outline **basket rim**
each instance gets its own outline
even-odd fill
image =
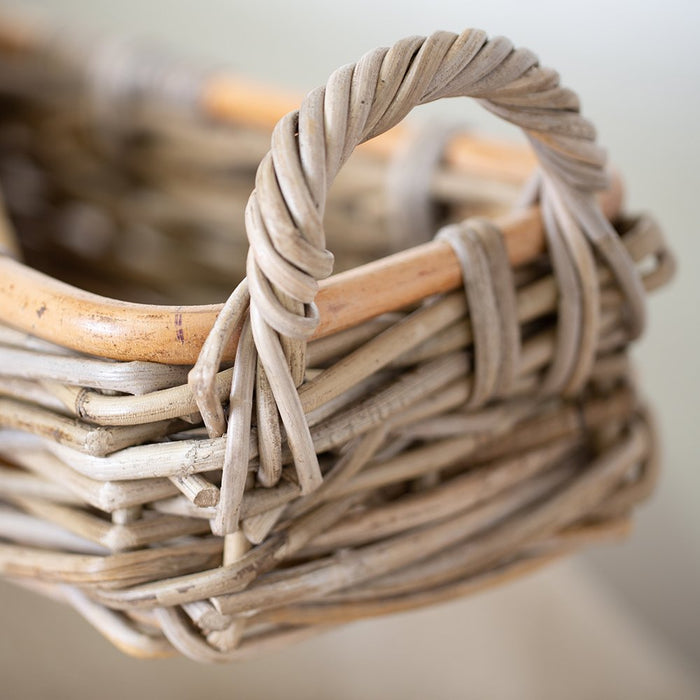
[[[7,256],[0,256],[0,322],[67,348],[119,361],[149,361],[180,365],[193,364],[223,304],[188,306],[156,305],[122,301],[88,292],[51,277]],[[382,258],[321,280],[316,301],[321,321],[312,338],[326,336],[387,312],[398,310],[429,296],[457,289],[462,283],[460,265],[449,243],[435,240]],[[511,265],[517,266],[533,259],[546,249],[539,207],[532,208],[494,220],[503,232]],[[620,178],[615,176],[612,187],[599,198],[607,218],[613,219],[621,212],[624,192]],[[225,359],[234,359],[237,335],[228,346]]]

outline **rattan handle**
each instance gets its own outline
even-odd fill
[[[342,67],[331,76],[326,85],[308,94],[298,112],[292,112],[279,121],[273,133],[271,150],[259,166],[255,189],[248,203],[247,230],[251,248],[248,272],[252,304],[272,328],[286,337],[309,338],[318,321],[312,305],[317,289],[317,281],[332,273],[332,255],[324,249],[323,212],[327,192],[337,172],[358,144],[386,131],[399,122],[415,106],[445,97],[472,96],[489,110],[522,128],[536,152],[545,182],[541,195],[551,206],[562,233],[565,254],[580,268],[587,251],[582,235],[577,241],[571,231],[574,223],[613,269],[628,301],[633,335],[643,326],[643,295],[639,279],[613,229],[602,215],[592,194],[606,186],[605,154],[595,143],[595,130],[579,113],[579,100],[573,92],[560,86],[557,72],[539,66],[534,55],[499,37],[489,40],[481,30],[466,30],[460,35],[439,31],[427,38],[411,37],[367,54],[356,64]],[[304,313],[293,310],[279,298],[281,294],[305,305]],[[594,307],[594,299],[587,298],[588,306]]]

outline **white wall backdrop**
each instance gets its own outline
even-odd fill
[[[44,13],[68,26],[150,37],[192,56],[231,66],[239,72],[275,84],[306,90],[322,83],[333,68],[356,59],[367,50],[410,34],[425,34],[439,28],[458,31],[467,26],[481,27],[492,34],[503,34],[537,52],[543,62],[560,70],[566,83],[581,94],[585,113],[598,125],[600,139],[627,180],[630,207],[652,210],[661,220],[680,261],[680,273],[674,284],[651,300],[650,331],[637,352],[647,394],[654,399],[662,428],[666,455],[664,476],[653,502],[641,511],[635,531],[629,542],[586,555],[586,564],[601,574],[622,600],[700,665],[700,466],[699,462],[700,419],[700,274],[699,197],[700,132],[700,3],[689,0],[589,0],[584,4],[559,0],[484,0],[477,2],[446,0],[359,0],[340,2],[317,0],[238,2],[234,0],[123,0],[116,2],[89,0],[23,0],[20,10]],[[447,105],[452,115],[459,109],[481,130],[512,134],[488,116],[460,104]]]

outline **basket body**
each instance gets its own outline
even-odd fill
[[[246,373],[239,367],[257,338],[243,320],[230,330],[223,361],[208,387],[217,407],[208,420],[191,364],[128,360],[82,352],[84,337],[63,346],[5,324],[0,327],[0,569],[7,577],[70,603],[123,650],[143,657],[181,652],[204,662],[244,657],[344,622],[443,601],[506,580],[592,541],[624,534],[632,508],[649,495],[658,467],[657,441],[647,411],[638,398],[626,351],[632,338],[622,293],[601,258],[593,259],[599,327],[586,377],[562,390],[546,385],[563,334],[559,279],[549,253],[524,260],[507,278],[513,302],[507,312],[498,278],[485,276],[481,287],[465,273],[465,288],[432,295],[311,340],[300,354],[295,339],[281,339],[318,464],[318,484],[304,474],[271,374],[261,358]],[[6,56],[1,73],[0,174],[9,224],[17,231],[26,265],[101,295],[154,304],[206,304],[220,301],[246,273],[245,206],[270,142],[270,131],[244,124],[219,124],[170,99],[125,99],[89,90],[75,58],[45,47]],[[427,184],[430,196],[414,232],[408,232],[407,201],[390,187],[413,162],[383,158],[359,151],[339,176],[323,211],[329,247],[336,253],[336,271],[352,270],[395,250],[428,240],[437,228],[471,217],[494,217],[513,206],[528,167],[479,179],[436,157]],[[657,227],[649,218],[618,215],[613,223],[648,292],[666,281],[672,265]],[[498,314],[515,324],[518,350],[507,382],[501,365],[493,368],[492,389],[477,399],[489,358],[508,354],[483,328],[499,322],[476,306],[488,296]],[[494,269],[499,255],[489,228],[473,225],[471,265],[481,254]],[[63,310],[40,304],[33,310],[38,324]],[[174,344],[188,345],[190,338],[175,322]],[[237,488],[241,495],[235,509],[221,509]],[[245,442],[245,464],[230,458]]]

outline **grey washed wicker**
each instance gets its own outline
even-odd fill
[[[674,263],[652,218],[626,215],[589,121],[580,116],[578,99],[533,54],[477,30],[408,38],[341,68],[271,129],[259,118],[261,93],[251,91],[248,105],[234,94],[234,78],[185,69],[123,43],[84,43],[3,23],[0,29],[0,174],[5,210],[0,229],[0,570],[7,579],[69,603],[121,649],[146,658],[178,652],[204,662],[245,657],[358,618],[390,613],[451,599],[524,573],[585,544],[625,533],[633,507],[648,496],[658,470],[657,438],[629,368],[627,348],[644,328],[644,295],[669,279]],[[465,95],[524,130],[539,167],[517,147],[484,146],[480,165],[453,145],[461,138],[479,149],[478,140],[449,128],[427,128],[410,139],[354,149],[393,127],[418,103]]]

